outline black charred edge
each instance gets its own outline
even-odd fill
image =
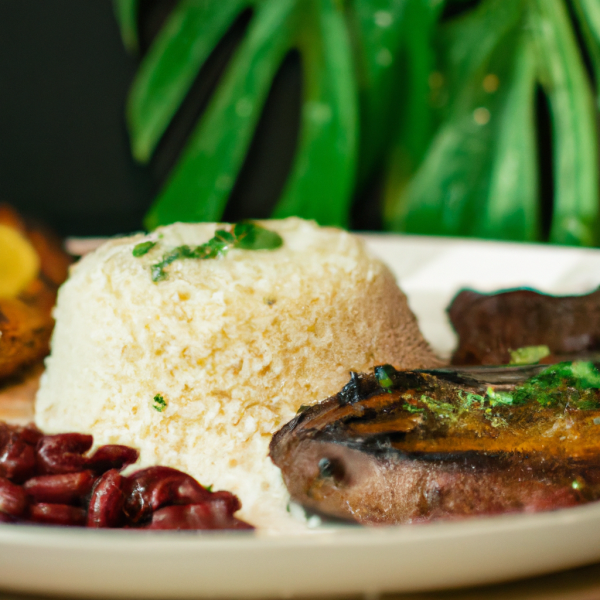
[[[363,399],[365,392],[363,389],[363,382],[366,376],[352,371],[350,373],[350,381],[348,382],[337,396],[340,404],[352,404],[358,402]]]
[[[308,422],[314,417],[331,408],[340,405],[352,404],[369,399],[373,396],[388,392],[388,388],[382,387],[373,373],[362,373],[350,372],[350,380],[339,393],[309,407],[302,405],[298,414],[273,435],[270,445],[270,455],[273,459],[273,450],[283,439],[287,434],[291,434],[298,427]],[[410,387],[423,388],[429,388],[432,382],[427,379],[428,372],[419,373],[418,371],[399,371],[394,369],[391,375],[393,383],[392,390]]]
[[[393,384],[390,388],[381,386],[375,374],[376,369],[380,366],[373,367],[373,373],[362,373],[350,372],[350,380],[338,394],[332,397],[336,398],[340,405],[353,404],[366,400],[373,396],[399,389],[404,389],[414,387],[419,388],[428,387],[429,383],[426,376],[430,374],[442,379],[445,376],[438,376],[434,369],[430,372],[425,370],[403,371],[397,370],[389,365],[385,365],[387,374],[391,377]],[[478,387],[478,382],[475,380],[471,380],[474,387]],[[446,375],[445,370],[442,370],[444,375]],[[462,379],[460,383],[464,383]]]
[[[310,427],[309,423],[311,419],[337,406],[363,401],[373,396],[388,392],[387,388],[381,387],[374,373],[350,373],[350,380],[339,393],[309,407],[301,406],[302,410],[290,421],[274,434],[269,445],[269,457],[277,465],[280,456],[284,454],[287,441],[292,439],[296,429],[307,424],[306,430],[302,433],[302,437],[316,433]],[[399,371],[395,369],[391,375],[393,383],[392,389],[411,387],[428,388],[431,384],[427,379],[427,375],[420,374],[415,371]]]

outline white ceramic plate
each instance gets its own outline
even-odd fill
[[[258,598],[421,590],[493,582],[534,575],[600,561],[600,503],[543,514],[507,516],[438,524],[370,529],[354,527],[292,535],[230,534],[225,533],[92,531],[22,526],[0,526],[0,589],[84,597],[174,598]],[[473,287],[482,291],[526,285],[554,293],[586,293],[600,284],[600,251],[592,250],[403,236],[365,236],[370,247],[391,266],[407,294],[424,333],[439,353],[449,354],[455,341],[445,315],[445,307],[461,287]]]

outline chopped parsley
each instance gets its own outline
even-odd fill
[[[597,392],[600,388],[600,373],[592,362],[584,361],[558,363],[550,366],[521,385],[516,387],[512,394],[514,404],[524,404],[534,400],[542,406],[546,407],[569,404],[574,407],[582,410],[599,409],[600,405]]]
[[[159,412],[163,412],[167,407],[167,403],[164,398],[161,394],[156,394],[153,399],[153,408]]]
[[[420,397],[420,402],[426,405],[430,412],[434,414],[435,416],[445,418],[450,417],[455,412],[456,408],[453,404],[441,401],[429,396],[423,393]]]
[[[459,390],[459,397],[463,402],[465,407],[469,408],[473,403],[477,403],[482,406],[484,405],[485,399],[484,397],[478,394],[472,393],[468,393],[464,394],[463,390]]]
[[[551,354],[551,353],[547,345],[539,345],[537,346],[529,346],[510,351],[510,358],[511,356],[510,365],[518,365],[537,364],[542,359]]]
[[[486,398],[489,400],[490,406],[494,407],[497,406],[512,405],[514,401],[513,395],[508,392],[502,391],[496,391],[491,386],[486,389]]]
[[[202,260],[219,258],[226,255],[229,250],[233,248],[249,250],[271,250],[279,248],[284,242],[278,234],[252,222],[244,221],[231,226],[229,230],[219,229],[209,241],[196,247],[185,245],[179,246],[165,253],[159,262],[151,265],[151,278],[155,283],[166,279],[168,274],[165,268],[175,261],[182,259],[197,259]]]
[[[234,247],[248,250],[275,249],[281,246],[283,242],[281,237],[275,232],[271,231],[252,222],[244,221],[234,225],[233,229]]]
[[[134,257],[140,257],[146,254],[155,246],[157,242],[151,241],[147,241],[145,242],[141,242],[134,246],[132,253]]]

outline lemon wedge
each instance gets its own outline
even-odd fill
[[[38,255],[30,242],[18,231],[5,225],[0,224],[0,298],[8,298],[17,296],[38,274],[40,263]]]

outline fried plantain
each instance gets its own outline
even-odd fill
[[[49,352],[49,342],[54,323],[51,312],[56,300],[57,289],[66,278],[72,259],[63,249],[60,239],[43,227],[25,221],[16,211],[6,204],[0,204],[0,225],[11,228],[22,235],[34,249],[39,259],[39,270],[33,279],[14,297],[0,298],[0,379],[4,379],[13,375],[21,369],[42,359]]]

